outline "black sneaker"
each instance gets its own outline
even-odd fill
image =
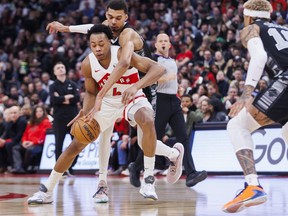
[[[140,177],[140,171],[138,171],[136,170],[133,162],[131,162],[128,167],[129,172],[129,176],[130,184],[131,184],[136,187],[140,187],[141,186]]]
[[[188,187],[192,187],[196,185],[198,183],[206,179],[207,177],[207,173],[204,169],[203,171],[199,171],[192,173],[189,174],[186,179],[186,186]]]

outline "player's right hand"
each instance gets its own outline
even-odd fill
[[[89,113],[85,115],[85,121],[89,121],[89,122],[93,120],[95,116],[96,112],[100,111],[102,103],[103,98],[98,94],[96,97],[95,103],[93,108],[88,112]]]
[[[70,121],[67,125],[67,127],[71,126],[76,120],[84,115],[83,112],[83,110],[81,109],[76,117]]]

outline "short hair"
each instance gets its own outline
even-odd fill
[[[66,69],[66,65],[61,61],[59,61],[55,63],[53,67],[53,71],[54,71],[55,66],[59,64],[65,65],[64,66]]]
[[[193,101],[192,95],[188,94],[183,94],[185,95],[182,95],[181,99],[184,98],[189,98],[192,103]]]
[[[123,10],[125,14],[128,14],[128,7],[125,1],[123,0],[110,0],[112,1],[108,2],[106,10],[110,9],[108,8],[115,10]]]
[[[269,1],[265,0],[250,0],[246,2],[245,2],[243,6],[245,8],[250,10],[261,11],[265,11],[272,12],[272,6]]]
[[[107,26],[103,24],[98,24],[94,25],[89,31],[88,30],[87,37],[89,41],[91,35],[94,34],[98,34],[103,33],[107,36],[109,40],[113,39],[113,34],[110,28]]]

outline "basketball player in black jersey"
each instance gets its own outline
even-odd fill
[[[249,0],[244,5],[244,28],[241,32],[240,38],[243,46],[247,48],[251,57],[248,70],[243,93],[237,102],[232,105],[229,115],[232,119],[227,123],[227,131],[239,162],[242,168],[245,178],[245,188],[231,201],[224,205],[223,211],[232,213],[240,211],[247,207],[257,205],[263,203],[267,200],[267,194],[265,193],[258,180],[253,153],[254,148],[251,136],[251,133],[262,126],[277,122],[283,125],[282,130],[282,136],[287,145],[288,143],[288,80],[288,28],[278,25],[270,23],[270,14],[272,11],[272,7],[268,0]],[[254,94],[255,87],[264,73],[268,74],[270,78],[270,84],[266,90],[258,94]],[[254,99],[252,95],[256,95]]]

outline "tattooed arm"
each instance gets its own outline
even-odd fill
[[[242,44],[246,49],[247,47],[248,41],[251,39],[256,37],[260,37],[259,35],[260,31],[259,26],[255,24],[251,24],[253,25],[249,25],[242,29],[242,31],[240,33],[240,37]]]
[[[252,98],[252,93],[261,77],[265,64],[267,60],[267,54],[264,48],[263,43],[260,37],[260,30],[258,25],[254,24],[246,27],[242,30],[240,36],[243,46],[248,48],[249,53],[251,57],[250,61],[245,82],[244,90],[241,96],[236,103],[232,105],[229,115],[231,117],[237,115],[244,106],[248,107],[249,102],[251,102]]]

